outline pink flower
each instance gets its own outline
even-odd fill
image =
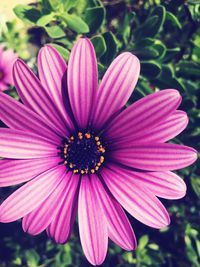
[[[4,91],[4,90],[8,89],[9,85],[13,85],[13,81],[12,72],[14,62],[17,58],[17,56],[11,49],[7,50],[3,50],[3,47],[0,46],[0,91]]]
[[[185,196],[186,188],[184,181],[171,171],[180,169],[190,165],[197,159],[197,153],[193,148],[166,142],[178,134],[186,127],[188,120],[186,113],[177,109],[181,101],[181,97],[178,91],[170,89],[151,94],[124,109],[125,105],[131,94],[137,82],[140,69],[139,60],[130,53],[123,53],[116,58],[108,69],[98,89],[98,74],[94,49],[89,39],[80,39],[72,50],[68,66],[54,48],[50,46],[46,46],[40,50],[38,58],[38,68],[40,81],[21,60],[17,60],[14,66],[14,81],[23,105],[4,93],[0,93],[0,118],[9,128],[0,128],[0,157],[4,158],[0,163],[0,186],[8,186],[27,182],[7,198],[0,206],[0,221],[5,223],[17,220],[23,217],[23,229],[30,234],[37,235],[46,229],[48,235],[58,243],[65,243],[70,235],[77,211],[78,215],[80,237],[83,250],[90,263],[100,265],[104,260],[106,255],[108,243],[108,237],[125,250],[131,250],[136,248],[136,237],[122,207],[138,220],[145,224],[158,229],[167,226],[170,222],[168,213],[158,198],[177,199]]]

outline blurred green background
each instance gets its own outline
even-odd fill
[[[145,1],[117,0],[113,1],[85,0],[65,0],[11,1],[7,0],[0,3],[0,44],[7,48],[11,48],[37,72],[37,68],[35,64],[37,53],[40,47],[47,43],[54,45],[67,61],[74,42],[81,36],[87,36],[93,42],[98,60],[100,79],[111,62],[121,51],[130,51],[139,57],[141,61],[141,75],[136,88],[128,104],[159,89],[172,88],[178,89],[183,97],[181,108],[188,113],[190,120],[188,128],[173,141],[191,146],[199,151],[200,145],[200,29],[200,1],[196,0],[185,1],[181,0],[172,1],[149,0]],[[160,230],[151,229],[131,218],[130,219],[137,236],[139,245],[137,250],[132,252],[125,252],[110,241],[108,254],[103,266],[127,267],[131,266],[142,267],[150,266],[183,267],[200,267],[200,160],[194,165],[177,173],[185,180],[188,188],[186,197],[178,201],[163,201],[171,214],[171,225],[167,228]],[[84,258],[80,245],[77,222],[69,242],[65,246],[56,245],[49,240],[44,233],[34,238],[22,232],[20,221],[9,224],[0,224],[0,267],[24,266],[31,267],[40,267],[91,266]],[[0,202],[16,188],[0,188]],[[5,92],[18,99],[15,89],[11,87]]]

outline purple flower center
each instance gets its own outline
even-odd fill
[[[64,160],[63,162],[69,170],[73,171],[74,173],[81,174],[93,173],[97,172],[103,163],[105,158],[104,156],[105,152],[105,147],[103,144],[103,140],[98,136],[89,132],[78,132],[77,134],[73,135],[69,138],[63,140],[63,144],[60,148],[61,152],[60,154],[62,159]]]
[[[0,79],[1,81],[4,77],[4,73],[3,70],[0,69]]]

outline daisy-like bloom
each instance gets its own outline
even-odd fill
[[[140,68],[139,60],[133,55],[127,52],[121,54],[113,61],[104,76],[99,86],[96,58],[93,46],[88,39],[80,39],[73,47],[67,67],[64,61],[55,49],[48,45],[40,50],[38,58],[38,69],[40,81],[33,73],[19,58],[14,66],[14,82],[23,104],[5,94],[0,93],[0,118],[9,128],[0,128],[0,156],[4,158],[0,163],[0,186],[8,186],[27,182],[8,197],[0,206],[0,221],[4,223],[10,222],[23,218],[22,224],[24,231],[32,235],[37,235],[46,229],[47,234],[57,243],[64,243],[68,240],[77,212],[79,226],[80,238],[83,250],[89,262],[95,265],[101,264],[105,259],[109,238],[124,249],[131,250],[136,248],[136,240],[135,235],[125,213],[124,209],[141,222],[153,228],[162,228],[168,225],[170,221],[168,213],[158,198],[177,199],[183,197],[186,191],[185,182],[171,171],[188,166],[196,160],[197,154],[193,148],[165,142],[178,134],[186,127],[188,120],[186,113],[177,109],[181,101],[181,97],[178,91],[171,89],[160,91],[147,96],[124,109],[127,102],[138,79]]]
[[[2,46],[0,46],[0,91],[3,91],[9,88],[9,85],[13,85],[13,78],[12,73],[13,65],[17,58],[17,56],[13,51],[12,49],[4,50]]]

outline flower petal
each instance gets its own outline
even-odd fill
[[[101,206],[98,200],[95,188],[93,186],[90,180],[93,177],[83,176],[81,182],[80,190],[79,195],[78,207],[79,229],[81,242],[84,253],[90,263],[94,265],[100,265],[104,260],[106,255],[108,243],[108,239],[106,219]]]
[[[3,82],[5,81],[0,81],[0,92],[8,89],[9,86],[8,85]]]
[[[127,144],[126,148],[124,147],[121,149],[112,152],[111,157],[115,162],[120,162],[120,163],[133,168],[144,170],[156,171],[160,171],[177,170],[188,166],[195,162],[197,158],[197,152],[192,148],[186,146],[174,144],[166,143],[148,143],[140,144],[134,143],[136,144]]]
[[[188,123],[188,118],[186,113],[182,111],[178,110],[177,110],[164,121],[159,124],[153,128],[150,129],[146,131],[144,130],[141,134],[137,136],[131,135],[128,137],[121,138],[119,141],[119,139],[115,140],[113,145],[122,147],[127,145],[127,143],[139,143],[137,142],[145,143],[149,143],[151,142],[158,143],[156,142],[163,143],[175,137],[185,129]]]
[[[134,137],[140,135],[144,132],[146,133],[149,129],[151,129],[163,121],[171,114],[176,110],[179,105],[181,101],[181,96],[177,90],[169,89],[165,89],[167,90],[160,91],[149,95],[139,100],[130,106],[113,119],[107,131],[107,136],[114,139],[120,139],[123,137],[127,137],[131,135]]]
[[[67,174],[65,179],[67,184],[65,189],[62,195],[62,198],[59,205],[57,210],[55,212],[55,216],[52,221],[47,230],[48,235],[57,243],[61,244],[65,243],[68,239],[71,233],[72,227],[76,216],[77,210],[77,195],[79,180],[79,176],[77,175],[73,175],[69,174]]]
[[[137,82],[139,76],[140,68],[140,64],[138,59],[132,53],[126,52],[118,56],[112,63],[106,72],[103,78],[98,91],[96,104],[95,105],[93,120],[94,127],[100,129],[112,115],[119,111],[126,103],[130,96]]]
[[[125,213],[121,207],[118,203],[109,192],[105,190],[102,184],[98,178],[94,176],[93,175],[92,181],[93,185],[96,189],[99,198],[105,214],[107,220],[108,228],[108,234],[111,239],[118,245],[124,249],[127,250],[132,250],[136,248],[137,244],[136,238],[132,228],[128,219]]]
[[[81,38],[75,45],[72,50],[69,60],[68,69],[68,92],[71,105],[74,116],[80,128],[86,128],[89,122],[92,109],[96,96],[98,84],[98,75],[96,57],[93,45],[92,44],[89,39],[85,38]]]
[[[0,69],[3,70],[4,73],[3,78],[4,85],[8,87],[8,83],[9,84],[13,85],[13,77],[12,73],[13,65],[17,58],[17,54],[11,49],[7,49],[9,50],[2,51],[2,53],[0,53]],[[1,85],[0,87],[1,89]]]
[[[120,168],[115,165],[114,166],[110,164],[108,168],[104,168],[101,173],[104,180],[109,189],[113,195],[122,206],[134,217],[138,220],[147,225],[151,227],[160,229],[166,226],[170,223],[169,215],[165,208],[159,200],[147,189],[142,188],[138,183],[133,180],[134,179],[130,180],[129,176]]]
[[[58,150],[57,152],[57,147],[50,142],[52,141],[32,133],[20,131],[21,130],[16,130],[4,128],[0,128],[0,157],[17,159],[40,158],[50,156],[57,156]]]
[[[69,119],[69,115],[67,115],[65,106],[63,100],[63,84],[66,84],[67,76],[67,66],[64,60],[55,48],[50,45],[45,45],[44,47],[40,49],[38,56],[38,71],[41,83],[42,84],[44,89],[49,96],[55,104],[57,108],[60,112],[65,120],[72,129],[73,127],[71,124],[71,120]]]
[[[13,98],[3,93],[0,93],[0,118],[8,127],[13,128],[19,130],[29,131],[45,137],[55,141],[56,144],[60,138],[56,133],[56,129],[54,129],[54,126],[50,124],[34,112],[32,111],[24,105],[17,101]]]
[[[45,200],[40,206],[35,209],[30,213],[26,215],[23,219],[23,224],[22,224],[24,232],[26,232],[32,235],[36,235],[40,233],[45,230],[52,220],[57,210],[63,195],[67,184],[67,179],[66,181],[65,177],[60,182],[55,189]],[[64,176],[67,174],[62,175]]]
[[[3,80],[0,81],[3,81],[7,86],[10,85],[14,85],[13,78],[12,68],[10,64],[9,67],[10,69],[8,70],[4,70],[4,75]]]
[[[24,104],[28,107],[33,110],[47,120],[54,124],[57,129],[58,129],[60,133],[66,135],[67,133],[67,128],[69,132],[71,123],[70,119],[66,120],[59,111],[55,104],[49,96],[46,91],[41,84],[39,80],[35,75],[29,68],[22,60],[18,59],[15,63],[13,69],[13,74],[15,85],[17,88],[18,93]]]
[[[36,178],[27,183],[21,187],[13,193],[1,204],[0,209],[0,221],[5,223],[15,221],[29,213],[40,205],[53,191],[58,185],[63,178],[66,171],[66,166],[57,166],[55,168],[43,173]]]
[[[20,160],[16,160],[8,159],[0,160],[0,187],[2,187],[19,184],[27,181],[52,168],[58,165],[58,164],[60,160],[58,157],[47,157],[49,158],[34,159]]]
[[[6,70],[10,70],[10,69],[12,66],[14,62],[17,58],[17,54],[15,53],[14,52],[12,49],[8,49],[3,51],[2,50],[0,63],[2,68]]]
[[[168,199],[179,199],[185,196],[186,192],[186,185],[184,181],[179,176],[174,173],[168,171],[164,172],[137,172],[124,169],[124,171],[128,177],[129,176],[133,180],[139,185],[142,187],[146,187],[147,188],[154,194],[159,197],[165,198]]]

